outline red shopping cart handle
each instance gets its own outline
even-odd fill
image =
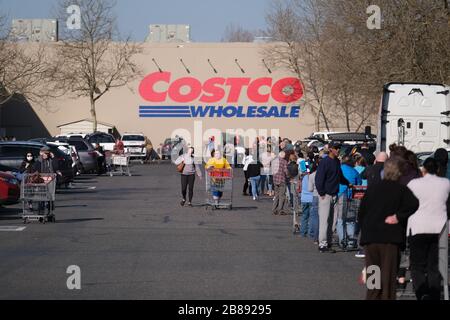
[[[226,178],[232,177],[232,171],[229,169],[211,169],[209,170],[208,171],[208,175],[211,177],[228,177]]]

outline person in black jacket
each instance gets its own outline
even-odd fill
[[[437,176],[442,177],[446,177],[450,179],[450,175],[448,171],[448,151],[442,148],[440,148],[435,151],[433,158],[438,162],[438,169]]]
[[[329,154],[320,161],[315,178],[315,183],[319,196],[319,252],[335,252],[331,247],[334,216],[334,207],[337,203],[337,196],[340,184],[348,186],[351,185],[349,183],[342,173],[341,166],[338,156],[341,145],[337,143],[331,143],[329,146]]]
[[[58,161],[51,156],[51,151],[49,147],[45,146],[40,149],[40,157],[35,162],[33,166],[33,172],[46,173],[55,173],[61,176],[61,172],[58,169]]]
[[[258,189],[260,179],[261,175],[261,169],[263,166],[261,162],[259,161],[254,160],[248,165],[247,170],[247,175],[251,185],[253,200],[257,200],[259,196],[260,192]]]
[[[367,142],[363,142],[360,152],[359,152],[369,166],[374,164],[374,163],[376,159],[374,155],[370,150]]]
[[[388,156],[386,152],[382,152],[378,153],[374,164],[368,167],[362,172],[361,177],[362,179],[366,179],[368,187],[372,186],[382,181],[382,172],[384,168],[384,164],[385,162],[388,158]]]
[[[364,198],[362,199],[359,211],[358,218],[361,228],[361,235],[360,244],[364,246],[365,252],[365,259],[366,269],[370,266],[376,266],[380,268],[381,283],[381,287],[375,288],[368,288],[366,298],[370,300],[389,299],[394,300],[396,297],[396,278],[399,266],[400,248],[406,243],[406,227],[408,219],[419,207],[419,201],[408,188],[398,182],[401,175],[399,159],[393,158],[387,160],[384,166],[384,179],[379,183],[369,187]]]
[[[29,174],[33,173],[33,168],[35,161],[33,154],[30,152],[28,152],[25,157],[19,169],[19,172],[23,174]]]

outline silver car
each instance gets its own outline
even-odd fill
[[[81,165],[81,169],[82,173],[96,172],[98,169],[98,162],[97,160],[98,156],[97,152],[91,144],[83,139],[79,138],[71,138],[67,140],[68,144],[75,147],[78,153]]]

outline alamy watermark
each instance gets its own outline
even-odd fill
[[[71,5],[67,8],[66,12],[70,15],[67,19],[66,21],[66,25],[69,30],[80,30],[81,28],[81,10],[79,6],[77,5]]]
[[[67,278],[66,284],[68,289],[71,290],[81,290],[81,270],[79,266],[75,265],[71,265],[67,267],[66,273],[71,275]]]
[[[376,29],[377,30],[381,29],[381,10],[379,6],[377,5],[371,5],[367,7],[366,12],[366,13],[370,15],[367,20],[366,24],[368,29],[372,30]]]
[[[243,157],[247,148],[254,160],[261,158],[261,154],[267,150],[269,150],[276,155],[278,155],[278,148],[280,133],[280,129],[262,129],[251,128],[245,129],[239,128],[222,130],[215,128],[209,128],[204,130],[202,121],[194,121],[194,126],[193,131],[183,128],[175,129],[171,135],[171,139],[176,142],[171,152],[171,158],[174,162],[181,153],[185,153],[188,147],[193,147],[195,151],[195,159],[197,163],[206,162],[212,157],[211,152],[213,150],[220,151],[225,158],[229,159],[230,164],[242,164]]]
[[[372,290],[380,290],[381,288],[381,270],[379,266],[377,265],[370,265],[363,271],[363,275],[364,279],[367,289]]]

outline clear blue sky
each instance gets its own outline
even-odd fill
[[[117,4],[116,9],[121,34],[127,35],[131,33],[134,40],[143,41],[148,34],[148,24],[191,24],[191,40],[198,42],[213,42],[220,41],[226,27],[229,23],[239,24],[246,29],[256,30],[265,28],[265,15],[270,5],[271,0],[116,0]],[[52,18],[51,10],[56,0],[0,0],[1,11],[7,14],[9,18]]]

